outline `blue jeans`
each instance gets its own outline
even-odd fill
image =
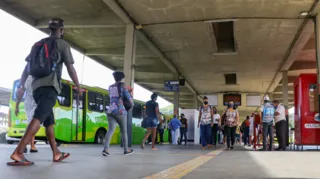
[[[244,144],[245,145],[246,145],[250,144],[249,137],[250,128],[249,127],[245,127],[244,132],[244,142],[243,140]]]
[[[203,148],[204,147],[209,144],[212,144],[211,133],[211,126],[210,124],[206,124],[204,125],[200,125],[201,139],[201,143]]]

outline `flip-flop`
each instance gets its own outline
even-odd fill
[[[30,153],[37,153],[38,151],[39,150],[30,149]]]
[[[19,161],[8,162],[7,165],[10,166],[30,166],[34,164],[34,162],[29,161],[25,158]]]
[[[62,152],[58,160],[55,160],[54,158],[54,162],[60,162],[64,160],[70,156],[70,155],[71,154],[67,153]]]

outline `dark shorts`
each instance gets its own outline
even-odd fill
[[[33,97],[37,105],[36,109],[35,109],[33,118],[39,120],[41,124],[43,124],[44,127],[47,127],[54,124],[54,119],[53,108],[56,102],[57,96],[58,95],[54,87],[40,87],[33,92]]]
[[[146,128],[157,128],[158,124],[158,119],[157,118],[147,117],[146,120]]]

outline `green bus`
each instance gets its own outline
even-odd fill
[[[54,129],[57,143],[70,143],[74,142],[79,143],[91,143],[102,144],[104,141],[105,135],[108,129],[108,125],[107,116],[105,112],[109,105],[110,101],[107,90],[96,87],[90,87],[85,85],[81,85],[83,94],[79,97],[77,94],[76,87],[72,82],[66,80],[62,80],[62,91],[58,96],[56,103],[53,110],[55,118],[55,125]],[[20,104],[20,112],[18,116],[14,114],[16,102],[16,92],[19,84],[19,80],[15,80],[14,83],[9,106],[9,126],[6,138],[8,143],[11,144],[19,140],[24,135],[27,124],[27,118],[24,109],[23,99]],[[143,114],[144,102],[136,100],[134,100],[132,127],[132,144],[140,144],[145,133],[145,129],[141,127],[141,122],[143,118]],[[119,144],[121,140],[120,129],[117,127],[112,139],[111,144]],[[36,136],[36,141],[46,141],[47,143],[44,127],[41,127]]]

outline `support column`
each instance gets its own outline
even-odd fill
[[[318,104],[320,104],[320,85],[319,87],[320,83],[320,15],[318,14],[317,13],[315,20],[315,31],[316,47],[316,55],[317,71],[317,76],[318,92]],[[318,112],[320,112],[320,105],[318,105]]]
[[[126,27],[125,47],[124,62],[124,71],[123,69],[125,76],[125,84],[130,86],[132,89],[134,86],[134,67],[135,63],[136,47],[136,35],[135,28],[134,24],[128,24]],[[127,122],[127,128],[128,142],[128,146],[131,147],[132,141],[132,109],[128,111]]]
[[[174,115],[175,113],[178,117],[179,113],[179,92],[174,92]],[[179,79],[178,73],[175,77],[176,80],[180,80]],[[179,89],[180,91],[180,86]]]
[[[285,108],[286,116],[285,114],[286,118],[286,145],[289,146],[289,123],[288,106],[288,75],[287,71],[283,71],[285,72],[282,72],[282,82],[283,98],[283,104]]]

